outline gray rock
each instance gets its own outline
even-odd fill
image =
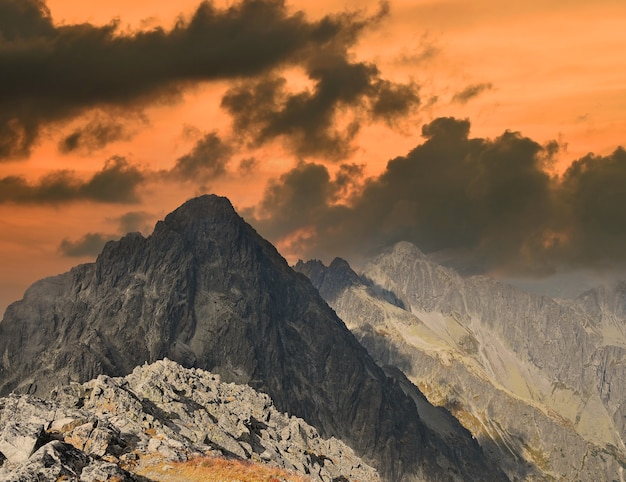
[[[89,422],[85,418],[68,416],[63,418],[53,420],[49,426],[49,430],[60,433],[64,434],[69,432],[73,432],[77,427],[87,424]]]
[[[130,467],[154,458],[167,462],[182,462],[198,457],[219,455],[253,461],[300,472],[315,481],[329,482],[337,478],[373,481],[380,480],[378,474],[341,441],[321,437],[315,429],[302,420],[279,412],[269,397],[246,386],[222,383],[217,376],[199,369],[186,369],[168,359],[137,368],[123,379],[101,376],[83,385],[81,390],[58,390],[59,401],[48,402],[46,426],[50,427],[45,434],[40,434],[34,444],[44,445],[26,460],[7,460],[0,470],[0,480],[55,480],[63,476],[76,480],[107,480],[111,477],[118,477],[122,480],[135,480],[136,476],[120,467],[123,463]],[[7,417],[7,407],[21,406],[26,414],[41,402],[30,396],[13,397],[0,416]],[[20,413],[12,412],[17,426],[27,426],[27,420],[22,420]],[[65,442],[59,440],[47,441],[62,436]]]
[[[100,423],[96,420],[79,426],[65,433],[64,440],[68,443],[90,455],[101,457],[107,453],[112,445],[119,439],[119,429],[109,424]]]
[[[0,432],[0,451],[9,462],[14,463],[20,463],[26,461],[33,453],[45,428],[40,424],[27,421],[10,421],[5,423]]]
[[[123,470],[117,465],[112,463],[99,461],[91,464],[83,468],[80,474],[80,482],[97,482],[108,481],[114,479],[120,482],[128,482],[136,480],[136,478],[132,477],[128,472]]]
[[[89,457],[79,450],[68,444],[65,444],[59,441],[52,441],[39,448],[29,459],[13,468],[8,472],[4,474],[0,473],[0,477],[7,482],[17,482],[48,481],[55,482],[64,478],[67,480],[79,480],[80,475],[84,467],[88,465],[90,461]]]

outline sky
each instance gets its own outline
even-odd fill
[[[34,281],[95,259],[105,243],[135,230],[149,236],[154,223],[188,199],[207,192],[227,196],[241,214],[292,263],[299,259],[344,257],[356,266],[391,242],[407,240],[464,274],[484,274],[530,286],[574,286],[623,276],[626,259],[626,116],[626,4],[621,0],[534,0],[507,2],[491,0],[300,1],[260,0],[159,2],[143,0],[0,0],[0,313]]]

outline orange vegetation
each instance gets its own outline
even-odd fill
[[[200,457],[184,462],[158,462],[135,471],[140,475],[147,477],[156,482],[176,482],[180,481],[191,482],[201,481],[230,482],[310,482],[310,479],[286,470],[254,462],[239,460],[230,460],[219,457]]]

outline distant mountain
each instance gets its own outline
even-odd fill
[[[345,261],[337,259],[327,268],[320,261],[299,262],[295,269],[309,276],[322,295],[377,360],[401,368],[435,405],[447,407],[477,438],[490,458],[500,464],[512,479],[529,480],[619,480],[626,463],[626,429],[626,284],[593,290],[574,301],[559,301],[527,293],[484,277],[464,278],[432,261],[410,243],[400,243],[368,262],[361,274],[355,273]]]
[[[506,475],[488,463],[478,445],[457,424],[454,444],[423,422],[415,406],[438,413],[409,382],[388,377],[322,299],[306,277],[293,271],[277,251],[238,216],[227,199],[214,196],[204,196],[190,200],[158,223],[148,239],[136,233],[107,244],[95,263],[78,266],[65,274],[37,282],[25,292],[24,299],[9,306],[0,325],[0,395],[13,391],[44,395],[58,385],[89,380],[100,374],[123,377],[137,366],[166,357],[188,367],[199,367],[219,374],[224,381],[245,384],[270,395],[279,411],[303,418],[324,437],[337,437],[353,448],[358,455],[378,470],[384,480],[504,480]]]

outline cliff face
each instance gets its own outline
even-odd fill
[[[388,480],[417,477],[429,480],[496,480],[504,476],[479,457],[464,459],[420,421],[413,399],[385,375],[305,277],[293,271],[275,249],[238,216],[226,198],[205,196],[189,201],[158,223],[148,239],[136,233],[107,244],[95,263],[80,266],[65,274],[38,282],[29,289],[22,300],[10,305],[0,326],[0,394],[17,391],[44,395],[55,386],[72,381],[84,382],[100,374],[120,376],[130,373],[135,366],[167,357],[186,366],[200,367],[221,375],[225,381],[247,384],[271,396],[278,410],[303,418],[324,436],[341,438]]]
[[[539,478],[564,477],[569,480],[619,479],[626,459],[624,422],[624,401],[626,397],[626,379],[624,290],[619,287],[595,290],[570,303],[525,293],[487,278],[465,278],[431,261],[413,245],[400,243],[367,263],[361,275],[354,273],[344,261],[336,260],[327,268],[318,262],[298,263],[296,269],[310,276],[322,295],[379,362],[399,367],[417,384],[433,403],[447,407],[472,431],[492,460],[497,461],[511,477],[532,480]]]

